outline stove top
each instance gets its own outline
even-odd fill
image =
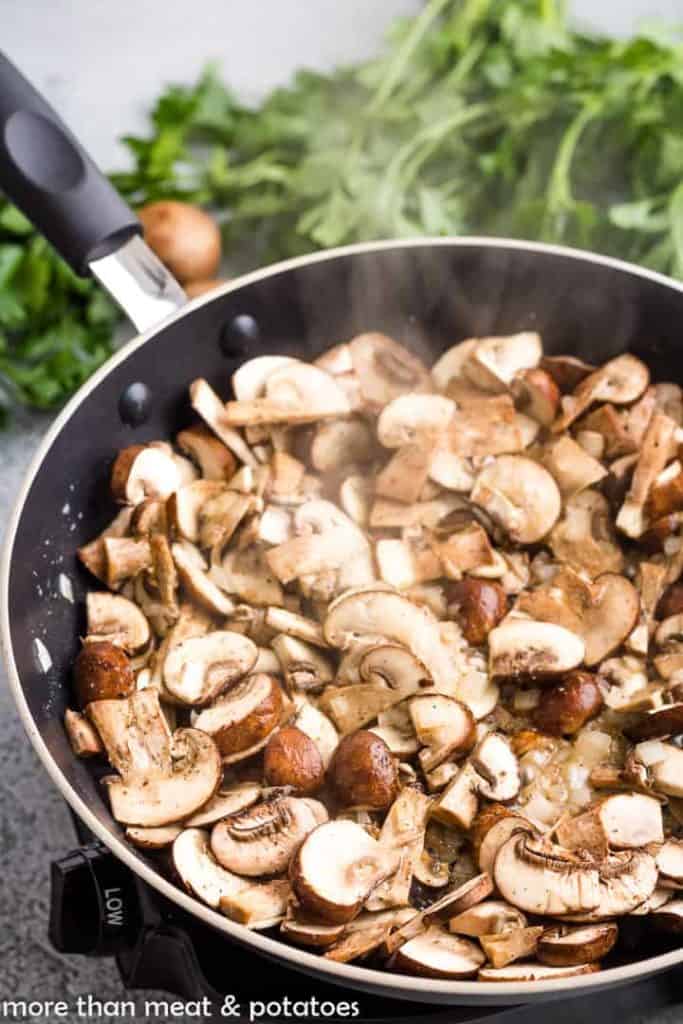
[[[336,986],[296,971],[276,961],[266,960],[210,929],[140,881],[100,843],[88,842],[51,866],[52,889],[50,939],[59,952],[115,957],[125,989],[158,989],[187,1001],[203,1001],[202,1020],[250,1021],[249,1003],[259,1004],[257,1018],[262,1021],[294,1019],[325,1020],[334,1024],[351,1019],[374,1024],[456,1024],[471,1021],[512,1024],[548,1024],[549,1003],[506,1007],[429,1005],[385,998]],[[624,1020],[683,1002],[683,969],[676,969],[631,985],[552,1004],[553,1023]],[[345,1002],[352,1010],[340,1011]]]

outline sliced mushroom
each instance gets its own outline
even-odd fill
[[[511,390],[518,408],[544,427],[550,427],[556,417],[560,402],[560,391],[552,376],[545,370],[538,367],[532,367],[517,372],[510,384]]]
[[[539,940],[536,952],[537,957],[542,963],[555,967],[569,967],[599,961],[610,952],[618,939],[618,929],[616,924],[607,922],[606,923],[574,928],[561,925],[545,930]]]
[[[673,882],[678,886],[683,885],[683,839],[667,838],[656,854],[656,861],[659,872],[664,880]]]
[[[418,752],[419,746],[408,710],[407,701],[378,714],[378,725],[370,730],[382,738],[392,753],[398,757],[410,757]]]
[[[270,607],[266,609],[265,622],[275,633],[284,633],[291,637],[296,637],[305,642],[320,647],[327,647],[321,626],[313,620],[279,607]]]
[[[520,959],[535,955],[540,938],[544,930],[542,926],[532,926],[523,928],[514,928],[496,935],[482,935],[479,940],[484,951],[493,968],[501,968]]]
[[[358,824],[350,820],[338,819],[321,825],[308,834],[298,849],[290,865],[290,876],[296,894],[303,908],[319,917],[323,922],[345,923],[356,917],[365,900],[375,886],[395,870],[397,861],[396,856],[384,848]]]
[[[474,937],[497,935],[515,929],[523,929],[527,927],[527,919],[519,910],[511,905],[500,900],[486,900],[452,917],[449,922],[449,930],[454,933]]]
[[[267,378],[275,371],[298,362],[295,358],[278,355],[267,355],[253,358],[245,362],[233,373],[231,382],[235,398],[241,401],[254,399],[264,396]]]
[[[225,616],[231,616],[235,609],[235,605],[215,584],[209,577],[204,560],[198,551],[186,542],[172,544],[171,548],[173,559],[181,581],[190,596],[210,612]]]
[[[572,854],[560,847],[546,844],[524,833],[512,835],[499,850],[494,865],[494,879],[499,892],[505,900],[527,913],[555,916],[584,911],[590,911],[600,905],[600,879],[596,868],[582,863]]]
[[[411,787],[404,787],[392,805],[383,823],[379,838],[380,843],[390,849],[400,850],[400,859],[396,872],[376,887],[364,905],[368,910],[379,911],[388,907],[401,907],[409,904],[411,884],[423,851],[426,825],[432,801],[422,793]]]
[[[444,541],[437,544],[436,550],[441,561],[443,574],[454,580],[460,580],[464,573],[469,573],[484,568],[490,568],[496,564],[495,553],[492,547],[487,533],[479,523],[472,523],[461,530],[454,532]]]
[[[338,523],[331,525],[321,533],[307,533],[289,540],[267,552],[266,559],[271,570],[283,584],[304,576],[315,575],[326,571],[339,569],[355,555],[364,554],[368,549],[367,539],[350,520],[346,523]]]
[[[209,848],[208,835],[205,831],[195,828],[185,828],[174,841],[172,854],[174,867],[184,885],[189,892],[214,909],[218,908],[223,897],[240,892],[250,884],[243,879],[222,868],[216,861]]]
[[[654,740],[641,743],[635,748],[636,761],[646,765],[653,789],[658,793],[675,797],[683,797],[683,750],[673,744]]]
[[[261,795],[261,786],[254,782],[243,782],[227,788],[222,788],[198,811],[185,821],[185,827],[203,828],[250,807],[258,801]]]
[[[497,854],[505,842],[515,833],[526,832],[534,835],[535,829],[528,820],[517,812],[500,804],[492,804],[483,808],[472,824],[472,841],[475,860],[481,871],[492,875]]]
[[[202,506],[211,498],[223,492],[225,488],[225,483],[214,479],[200,479],[176,490],[170,497],[168,504],[170,519],[173,526],[181,536],[190,541],[195,542],[199,539],[199,516]]]
[[[72,749],[75,755],[82,758],[96,756],[104,752],[104,748],[96,730],[84,715],[71,709],[67,709],[64,718],[65,729]]]
[[[122,538],[106,537],[102,542],[105,564],[105,582],[110,588],[115,589],[126,580],[137,575],[151,566],[152,560],[149,542],[145,539]]]
[[[475,943],[450,933],[441,926],[433,924],[421,934],[403,944],[395,955],[393,965],[396,969],[424,977],[455,980],[473,977],[486,960],[485,955]]]
[[[417,502],[427,484],[432,457],[430,450],[414,443],[398,449],[374,479],[374,493],[379,497],[409,504]]]
[[[358,382],[363,403],[369,411],[379,411],[395,398],[407,392],[428,392],[432,390],[430,374],[420,360],[392,338],[377,332],[360,334],[347,344],[355,376]]]
[[[477,396],[468,395],[465,401],[457,394],[458,406],[451,420],[447,433],[441,437],[435,450],[440,452],[443,458],[446,454],[466,458],[482,458],[520,452],[533,440],[538,428],[534,421],[515,410],[514,403],[510,395],[482,396],[480,392]]]
[[[339,420],[322,423],[317,428],[310,448],[310,459],[313,466],[319,473],[328,473],[338,470],[351,463],[365,463],[372,459],[376,451],[376,443],[369,425],[359,417],[346,420]]]
[[[643,440],[630,488],[616,519],[616,526],[629,537],[636,538],[642,536],[648,524],[645,512],[645,506],[655,481],[666,465],[671,455],[677,426],[673,420],[661,413],[656,413],[651,420]]]
[[[234,430],[227,421],[224,404],[205,380],[197,379],[190,385],[190,397],[193,408],[213,432],[240,461],[247,467],[256,467],[258,463],[251,450],[238,431]]]
[[[436,553],[428,548],[419,548],[399,539],[387,538],[376,542],[375,552],[380,578],[400,590],[438,579],[442,576],[442,568],[440,559]]]
[[[430,772],[445,760],[468,753],[475,741],[475,722],[472,713],[467,706],[455,699],[438,693],[432,693],[412,698],[410,702],[410,713],[417,736],[424,749],[419,752],[420,764],[424,772]]]
[[[215,631],[206,636],[188,639],[172,648],[165,660],[163,670],[164,683],[169,692],[185,705],[204,706],[254,668],[258,654],[257,646],[248,638],[240,634],[227,631]]]
[[[263,397],[258,397],[227,402],[223,411],[223,421],[230,427],[250,426],[264,424],[305,424],[348,414],[352,409],[344,391],[333,377],[318,367],[295,360],[291,360],[268,373],[263,385]]]
[[[480,969],[477,976],[478,981],[492,983],[510,983],[554,981],[598,971],[601,966],[597,963],[583,964],[570,967],[554,967],[547,965],[530,962],[528,963],[517,963],[498,968],[486,967]]]
[[[253,884],[235,893],[223,895],[220,900],[220,911],[229,918],[255,930],[264,930],[274,927],[283,920],[291,893],[291,887],[287,879],[276,879],[261,883]]]
[[[538,677],[551,676],[567,672],[581,664],[585,655],[585,645],[580,637],[561,626],[530,620],[509,618],[489,633],[489,671],[494,678]]]
[[[345,924],[327,924],[322,922],[314,916],[303,913],[296,903],[290,902],[280,928],[281,933],[296,944],[319,949],[328,948],[342,938],[345,930]]]
[[[339,498],[342,509],[357,526],[364,527],[368,526],[370,515],[371,500],[374,492],[374,483],[362,475],[353,474],[345,479],[340,487]]]
[[[647,795],[636,793],[625,793],[608,796],[596,802],[578,816],[568,819],[556,829],[557,840],[568,849],[576,850],[587,849],[600,859],[607,855],[609,847],[616,849],[638,849],[652,842],[663,842],[663,827],[661,806],[657,800]]]
[[[347,963],[366,956],[381,946],[391,931],[391,923],[380,923],[371,927],[367,927],[357,931],[350,931],[325,952],[325,958],[340,963]]]
[[[475,749],[471,758],[471,764],[479,777],[475,787],[481,796],[492,801],[511,801],[519,794],[520,784],[519,763],[506,737],[499,733],[493,732],[484,737]]]
[[[637,742],[653,739],[665,738],[670,736],[683,734],[683,702],[678,702],[649,711],[633,726],[628,728],[627,732],[630,738]]]
[[[122,596],[103,592],[90,592],[86,599],[88,638],[109,642],[124,649],[128,654],[136,654],[148,645],[151,635],[149,623],[136,604]]]
[[[592,579],[607,572],[618,573],[623,569],[624,559],[623,553],[616,542],[611,522],[608,502],[604,496],[593,490],[586,490],[568,500],[565,505],[563,516],[551,532],[548,542],[557,560],[579,572],[584,570]]]
[[[303,732],[313,740],[321,756],[325,769],[327,769],[338,744],[339,739],[336,729],[330,720],[316,707],[305,699],[298,704],[294,722],[297,728]]]
[[[218,822],[211,832],[211,850],[219,864],[226,869],[246,877],[260,877],[278,874],[286,869],[295,850],[306,836],[319,825],[327,821],[327,813],[323,805],[317,801],[306,798],[282,797],[252,806]]]
[[[649,919],[654,923],[657,928],[672,934],[679,934],[683,933],[683,899],[676,899],[668,902],[662,907],[652,911],[649,915]]]
[[[284,602],[284,594],[280,584],[271,571],[264,556],[264,552],[253,544],[249,544],[242,549],[222,551],[223,545],[217,545],[212,554],[212,563],[209,575],[210,580],[218,587],[228,593],[237,595],[240,599],[250,605],[261,607]]]
[[[133,509],[129,507],[123,507],[112,522],[103,530],[101,534],[85,545],[77,549],[77,556],[83,565],[102,582],[106,582],[106,559],[103,541],[108,537],[124,537],[128,532],[133,514]]]
[[[434,807],[433,816],[438,820],[448,825],[468,830],[472,825],[477,813],[479,805],[476,790],[480,778],[470,763],[465,763],[456,777],[447,787]]]
[[[488,391],[498,392],[506,390],[519,372],[537,366],[542,356],[542,348],[540,336],[532,332],[523,332],[513,335],[479,339],[462,365],[464,373],[474,385]]]
[[[679,458],[677,459],[660,472],[651,487],[647,502],[646,510],[649,520],[657,521],[679,511],[683,508],[683,466]]]
[[[545,466],[550,470],[558,485],[563,498],[569,498],[597,484],[607,476],[607,471],[601,463],[590,455],[570,437],[566,435],[557,440],[549,449],[545,459]]]
[[[480,473],[471,495],[472,501],[483,508],[504,528],[511,540],[524,544],[534,543],[544,537],[552,528],[559,518],[561,509],[561,497],[557,484],[549,472],[537,463],[525,457],[516,455],[500,455]]]
[[[115,500],[122,504],[136,505],[148,498],[166,500],[181,484],[180,474],[171,452],[163,448],[152,445],[133,445],[120,451],[112,467],[111,478],[111,491]]]
[[[212,705],[203,709],[196,719],[195,726],[213,737],[222,756],[234,760],[248,756],[254,747],[265,743],[282,718],[284,704],[282,690],[276,678],[265,674],[256,674],[245,677],[229,691],[216,698]]]
[[[318,692],[334,680],[335,674],[332,662],[315,647],[294,636],[281,634],[272,639],[272,647],[277,657],[289,690]]]
[[[616,357],[584,378],[578,385],[574,393],[563,398],[561,414],[553,426],[553,430],[558,433],[565,430],[595,402],[610,402],[618,405],[631,403],[637,400],[648,387],[650,378],[648,369],[641,361],[628,353]]]
[[[226,481],[236,472],[237,462],[232,452],[203,425],[195,425],[180,432],[176,438],[176,442],[181,451],[190,456],[200,469],[201,475],[205,480],[216,481]]]
[[[384,407],[377,422],[377,436],[383,446],[389,448],[400,448],[406,445],[416,444],[428,448],[447,430],[456,408],[455,403],[450,399],[440,395],[430,394],[405,394],[396,398]]]
[[[172,845],[184,829],[181,825],[167,825],[154,828],[128,827],[125,832],[126,838],[137,847],[147,850],[157,850],[164,849]]]

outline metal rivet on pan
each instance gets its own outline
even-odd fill
[[[130,426],[138,426],[142,424],[148,419],[151,408],[151,392],[147,385],[139,381],[130,384],[125,388],[120,397],[118,406],[119,416],[124,423]]]
[[[244,355],[249,346],[258,342],[261,336],[258,324],[254,317],[248,314],[239,314],[225,325],[220,335],[220,346],[223,354],[230,358]]]

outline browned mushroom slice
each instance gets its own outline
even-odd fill
[[[421,361],[400,344],[382,333],[366,333],[353,338],[348,344],[353,370],[358,382],[364,406],[370,411],[379,411],[395,398],[407,392],[429,392],[433,390],[429,373]]]
[[[104,748],[96,730],[84,715],[71,709],[67,709],[64,718],[64,724],[71,748],[76,756],[84,758],[95,756],[103,753]]]
[[[223,897],[236,893],[247,887],[250,883],[226,870],[217,863],[209,848],[208,835],[205,831],[195,828],[185,828],[174,841],[172,854],[174,867],[186,889],[192,894],[214,909],[218,908]]]
[[[472,501],[483,508],[504,528],[511,540],[524,544],[534,543],[546,535],[558,520],[561,509],[561,497],[557,484],[549,472],[537,463],[525,457],[513,455],[502,455],[497,458],[480,473],[471,495]]]
[[[544,930],[542,926],[532,926],[523,928],[514,928],[498,935],[481,935],[479,940],[484,951],[493,968],[501,968],[520,959],[532,956],[536,953],[539,940]]]
[[[446,350],[432,367],[431,374],[437,389],[442,392],[447,392],[452,381],[461,379],[463,375],[463,368],[465,363],[471,355],[479,342],[478,338],[471,338],[458,343]]]
[[[585,645],[581,638],[563,627],[549,623],[523,619],[509,618],[489,633],[489,670],[493,678],[539,677],[550,676],[567,672],[581,664],[585,654]]]
[[[683,885],[683,839],[667,838],[656,854],[656,861],[659,872],[664,880],[673,882],[678,886]]]
[[[235,604],[216,585],[209,577],[204,560],[198,550],[186,542],[174,543],[171,548],[172,554],[180,579],[189,595],[210,612],[225,616],[231,616],[235,609]]]
[[[200,512],[205,503],[225,490],[225,484],[217,480],[201,479],[180,488],[170,497],[168,504],[169,517],[173,527],[181,537],[193,542],[198,542],[199,536]]]
[[[398,589],[403,589],[439,579],[443,574],[441,562],[437,554],[429,548],[421,548],[396,538],[386,538],[376,542],[375,553],[381,579]]]
[[[521,783],[520,778],[519,763],[506,737],[499,733],[488,733],[476,747],[471,758],[471,764],[479,777],[476,783],[477,790],[481,796],[492,801],[511,801],[518,795]]]
[[[428,448],[447,430],[456,409],[455,403],[451,399],[435,394],[405,394],[396,398],[384,407],[377,421],[377,435],[380,442],[385,448],[398,448],[414,444]]]
[[[556,967],[531,962],[527,963],[517,963],[498,968],[490,967],[480,968],[477,977],[480,982],[503,983],[537,982],[561,980],[580,975],[588,974],[598,971],[600,967],[599,963],[582,964],[569,967]]]
[[[124,537],[128,531],[133,513],[133,509],[129,507],[124,507],[110,524],[100,535],[78,549],[77,554],[80,561],[90,572],[103,582],[106,582],[106,560],[103,541],[108,537]]]
[[[540,364],[542,369],[549,373],[562,393],[573,392],[581,382],[597,368],[573,356],[543,356]]]
[[[148,850],[159,850],[171,846],[183,830],[182,825],[168,825],[157,827],[128,827],[125,832],[126,838],[137,847]]]
[[[475,386],[487,391],[500,392],[505,391],[519,372],[537,366],[542,356],[542,347],[540,337],[536,332],[522,332],[517,334],[501,337],[480,338],[463,364],[463,373]]]
[[[480,874],[461,885],[451,888],[423,910],[415,913],[411,918],[389,937],[386,943],[386,953],[392,954],[407,942],[424,932],[430,924],[447,922],[452,916],[460,914],[488,898],[493,890],[493,882],[488,874]]]
[[[257,461],[251,450],[238,431],[234,430],[227,421],[224,404],[205,380],[199,378],[190,385],[190,397],[192,405],[195,410],[213,432],[239,460],[247,466],[254,467],[258,465]]]
[[[228,870],[247,877],[259,877],[276,875],[286,869],[294,852],[306,836],[319,825],[327,820],[327,813],[323,805],[317,801],[306,798],[281,797],[252,806],[217,823],[211,832],[211,849],[219,864]]]
[[[656,521],[664,517],[681,510],[683,506],[683,466],[679,458],[677,459],[660,472],[653,483],[647,501],[646,510],[649,520]]]
[[[567,967],[599,961],[608,954],[615,944],[618,936],[617,924],[606,922],[606,923],[574,928],[561,925],[545,930],[538,943],[536,954],[540,962],[556,967]]]
[[[651,912],[648,916],[648,920],[652,921],[658,928],[669,933],[678,935],[683,933],[683,899],[676,899],[668,902],[662,907]]]
[[[381,946],[391,931],[391,924],[387,923],[379,924],[346,934],[329,949],[324,954],[325,958],[340,963],[347,963],[366,956]]]
[[[510,385],[517,407],[542,426],[550,427],[558,412],[560,401],[560,391],[552,376],[545,370],[537,367],[520,370],[515,376]]]
[[[112,496],[121,504],[137,505],[148,498],[166,500],[181,484],[179,471],[171,453],[160,447],[152,445],[133,445],[120,451],[112,467],[111,480]]]
[[[151,566],[152,560],[149,542],[126,537],[122,538],[108,537],[103,539],[102,544],[106,569],[104,582],[111,588],[115,589],[126,580],[136,576]]]
[[[431,451],[419,445],[411,444],[398,449],[375,478],[374,485],[375,494],[383,498],[410,504],[418,500],[427,482],[432,458]]]
[[[203,828],[239,812],[256,803],[261,795],[261,786],[254,782],[243,782],[224,789],[222,788],[198,811],[185,821],[185,827]]]
[[[648,712],[637,723],[626,730],[629,737],[637,742],[653,739],[665,738],[670,736],[683,734],[683,702],[672,703]]]
[[[444,574],[453,580],[460,580],[464,573],[468,573],[485,568],[490,568],[496,565],[495,553],[492,547],[487,533],[479,523],[473,523],[461,530],[454,532],[443,542],[436,544],[435,548],[441,561]]]
[[[450,933],[441,926],[432,925],[419,935],[403,944],[394,956],[393,965],[399,971],[431,978],[459,980],[474,977],[486,959],[485,955],[475,943]]]
[[[291,900],[280,928],[281,933],[296,944],[317,949],[326,949],[342,938],[345,928],[345,924],[329,924],[323,923],[313,915],[307,915],[295,904],[293,910]]]
[[[534,833],[534,828],[529,821],[517,812],[500,804],[493,804],[483,808],[474,821],[472,827],[472,840],[475,860],[481,871],[492,874],[497,855],[502,846],[513,834],[521,832]]]
[[[655,481],[671,457],[677,426],[674,420],[658,412],[652,417],[641,446],[640,452],[633,476],[631,486],[616,519],[616,526],[630,538],[638,538],[644,533],[647,526],[645,506]]]
[[[313,740],[321,756],[325,770],[328,767],[339,741],[338,733],[329,718],[325,715],[313,704],[304,698],[298,704],[293,724]]]
[[[350,464],[360,464],[368,462],[376,455],[377,447],[371,429],[365,421],[359,418],[346,419],[321,423],[317,428],[310,449],[310,462],[319,473],[327,473],[339,470]]]
[[[237,462],[232,452],[215,436],[204,425],[195,425],[180,432],[176,438],[176,442],[181,451],[190,456],[200,469],[201,475],[205,480],[218,481],[226,481],[237,471]]]
[[[624,555],[616,542],[610,520],[609,506],[603,495],[588,489],[568,500],[565,506],[563,517],[550,533],[549,544],[557,560],[579,571],[585,571],[593,578],[607,572],[619,573],[623,569]]]
[[[322,628],[318,622],[282,608],[272,606],[266,609],[265,622],[275,633],[284,633],[291,637],[295,637],[307,643],[324,648],[328,646],[324,638]]]
[[[285,879],[276,879],[265,882],[252,884],[238,892],[223,895],[220,900],[220,911],[230,919],[255,930],[271,929],[283,920],[291,894],[291,884]]]
[[[608,402],[619,405],[632,403],[640,397],[649,385],[649,372],[646,366],[638,359],[628,354],[624,354],[609,361],[580,382],[573,394],[565,396],[562,400],[562,412],[553,426],[553,431],[559,433],[565,430],[595,402]]]
[[[258,652],[255,644],[245,636],[227,631],[215,631],[206,636],[188,639],[172,648],[164,662],[163,674],[166,687],[171,694],[184,704],[195,706],[205,705],[238,680],[252,670],[257,660]]]
[[[395,870],[398,857],[391,851],[386,850],[359,825],[350,820],[338,819],[316,827],[303,841],[290,864],[290,876],[296,894],[303,908],[316,915],[323,921],[334,923],[345,923],[357,916],[365,900],[375,886]]]
[[[452,917],[449,922],[449,930],[454,933],[474,937],[497,935],[515,929],[523,929],[527,927],[527,918],[516,908],[511,905],[500,900],[486,900]]]
[[[420,764],[424,772],[430,772],[445,760],[456,755],[465,755],[475,743],[475,722],[472,713],[467,706],[453,698],[436,693],[432,693],[413,698],[409,705],[411,717],[418,739],[424,748],[419,755]]]
[[[567,498],[595,485],[607,476],[607,471],[601,463],[590,455],[570,437],[566,435],[560,438],[549,448],[544,461],[546,468],[550,470],[558,485],[563,498]]]
[[[213,704],[201,711],[195,722],[196,728],[204,731],[214,738],[220,752],[225,757],[234,760],[249,756],[253,748],[265,744],[270,734],[280,722],[284,704],[282,690],[276,678],[265,674],[249,675],[226,693],[216,698]]]
[[[246,604],[261,607],[284,602],[284,596],[282,588],[270,569],[262,550],[254,544],[249,544],[242,549],[228,549],[223,552],[223,545],[217,545],[212,554],[212,562],[208,577],[218,587],[228,593],[237,595]]]
[[[576,850],[587,849],[600,859],[607,855],[609,846],[616,849],[638,849],[652,842],[663,842],[663,829],[661,805],[656,799],[639,793],[612,794],[596,802],[577,816],[566,820],[555,829],[558,841],[568,849]]]
[[[276,655],[289,690],[318,692],[335,679],[335,671],[332,662],[316,648],[296,637],[280,634],[273,639],[272,648]]]
[[[512,398],[508,395],[479,395],[464,402],[458,401],[458,406],[452,418],[447,433],[439,440],[438,451],[465,458],[480,458],[522,451],[530,439],[525,436],[530,427],[537,429],[533,422],[516,411]]]
[[[151,637],[149,623],[136,604],[121,596],[103,592],[92,592],[87,595],[86,601],[88,638],[110,642],[121,647],[128,653],[133,654],[137,653],[147,646]]]

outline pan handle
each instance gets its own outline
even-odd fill
[[[94,163],[56,113],[10,61],[0,51],[0,188],[57,250],[77,274],[84,276],[91,271],[110,292],[139,330],[152,326],[186,302],[186,296],[175,280],[141,239],[142,228],[135,215]]]

